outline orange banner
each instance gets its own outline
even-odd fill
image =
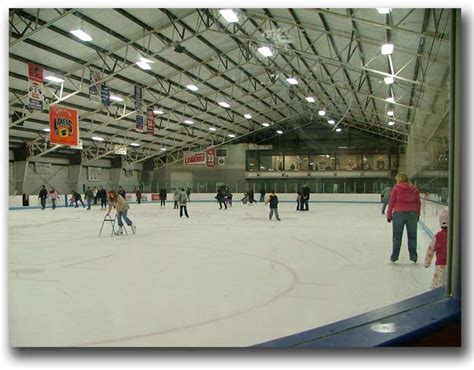
[[[57,106],[52,106],[49,111],[50,129],[50,142],[53,144],[72,146],[77,146],[79,143],[79,131],[78,112],[77,110],[65,108]]]

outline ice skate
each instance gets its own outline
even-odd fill
[[[131,225],[131,229],[133,234],[137,233],[136,232],[136,226],[135,225]]]
[[[118,236],[121,235],[123,235],[123,228],[121,225],[117,231],[116,230],[114,234]]]

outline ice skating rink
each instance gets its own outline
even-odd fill
[[[90,211],[81,208],[37,209],[9,211],[9,333],[11,346],[166,346],[181,347],[248,346],[334,322],[414,296],[429,289],[434,267],[424,268],[422,263],[430,240],[422,229],[418,227],[418,244],[419,264],[409,262],[405,233],[399,263],[390,265],[391,226],[380,213],[380,204],[310,203],[310,212],[296,212],[294,203],[279,203],[281,222],[268,220],[268,207],[261,203],[251,206],[236,203],[228,210],[219,210],[216,203],[194,202],[188,203],[189,219],[180,218],[169,201],[165,209],[160,209],[159,203],[132,205],[128,215],[138,227],[136,235],[110,237],[110,225],[105,225],[102,237],[98,233],[105,213],[96,206]]]

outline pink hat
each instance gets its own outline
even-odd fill
[[[444,210],[443,210],[439,217],[440,228],[441,227],[448,227],[449,217],[449,211],[450,210],[446,209]]]

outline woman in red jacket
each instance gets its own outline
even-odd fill
[[[388,223],[393,221],[393,242],[391,259],[392,263],[398,261],[400,250],[403,232],[405,225],[407,229],[408,245],[410,260],[416,263],[418,258],[417,251],[417,225],[420,214],[421,204],[419,193],[415,186],[410,183],[407,175],[401,173],[396,176],[397,183],[393,189],[390,196],[390,201],[388,206],[387,219]]]

